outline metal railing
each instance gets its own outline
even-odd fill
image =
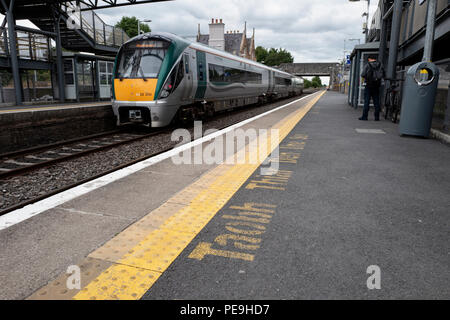
[[[76,27],[81,29],[98,44],[109,46],[114,46],[119,47],[129,39],[128,35],[120,28],[106,24],[94,11],[86,11],[76,10],[76,2],[72,1],[73,2],[66,2],[61,4],[61,10],[67,14]],[[84,9],[88,8],[87,4],[80,3],[80,9]]]
[[[16,42],[18,57],[24,59],[39,61],[51,61],[51,41],[49,36],[44,35],[31,32],[23,31],[16,31]],[[9,43],[7,27],[2,29],[0,29],[0,56],[9,56]]]

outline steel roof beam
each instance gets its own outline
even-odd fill
[[[174,0],[80,0],[78,3],[83,4],[87,7],[81,9],[81,11],[84,11],[101,9],[117,7],[133,5],[139,4],[152,3],[159,2],[172,1]],[[70,2],[68,1],[63,1],[66,2]]]

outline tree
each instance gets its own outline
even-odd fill
[[[261,63],[265,63],[265,62],[267,58],[268,52],[264,47],[258,46],[255,50],[256,60]]]
[[[312,87],[312,84],[310,80],[306,79],[304,79],[304,88],[306,89]]]
[[[320,77],[316,76],[312,78],[311,83],[314,88],[322,87],[322,83]]]
[[[257,61],[265,64],[269,66],[275,66],[279,65],[283,63],[292,63],[294,60],[290,52],[286,51],[286,50],[281,48],[279,49],[271,48],[268,50],[260,46],[258,46],[255,51]]]
[[[131,17],[123,16],[122,19],[114,26],[121,28],[129,37],[133,37],[137,35],[138,33],[138,20],[135,16]],[[144,23],[140,23],[140,27],[141,31],[142,32],[146,33],[151,31],[150,27],[146,24]]]

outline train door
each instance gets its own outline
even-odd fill
[[[193,88],[193,74],[191,69],[190,58],[190,54],[188,53],[184,53],[183,60],[184,58],[185,83],[185,89],[183,97],[184,100],[191,100],[193,97],[193,92],[192,94]]]
[[[273,71],[271,70],[269,70],[269,86],[268,90],[269,92],[273,92],[274,90],[274,80]]]
[[[195,99],[204,99],[204,97],[207,85],[207,71],[206,56],[205,52],[200,51],[196,51],[197,69],[197,88],[195,96]]]

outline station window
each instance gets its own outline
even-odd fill
[[[113,63],[111,62],[103,61],[99,61],[99,70],[100,84],[103,85],[111,85],[112,81]]]
[[[247,83],[262,84],[262,75],[258,73],[227,67],[217,65],[213,64],[209,64],[209,81],[212,82],[227,84],[232,83]]]
[[[65,84],[68,85],[73,85],[74,83],[74,76],[73,59],[64,59],[64,63],[63,61],[64,67],[64,74]]]

